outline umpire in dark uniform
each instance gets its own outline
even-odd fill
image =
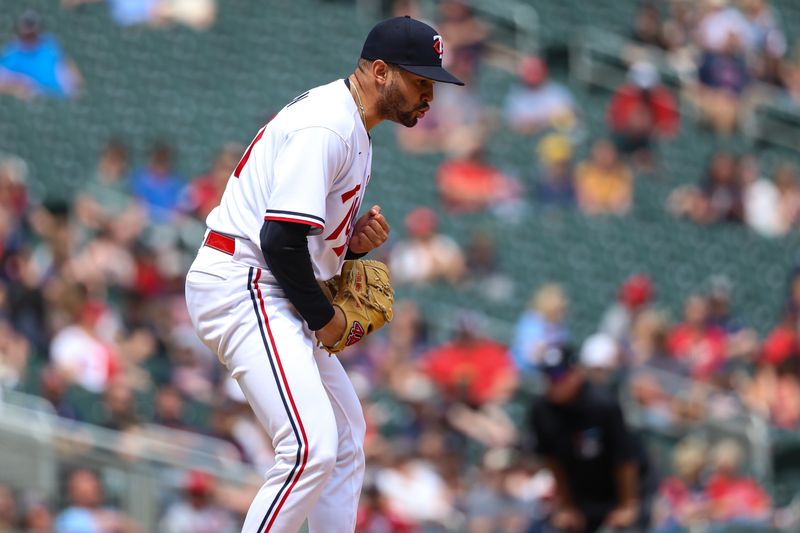
[[[530,429],[535,452],[545,461],[555,478],[555,495],[552,512],[545,520],[533,523],[529,532],[563,532],[590,533],[605,528],[615,531],[635,532],[647,530],[647,515],[642,504],[648,470],[646,457],[637,439],[626,426],[619,403],[606,389],[587,380],[581,367],[577,365],[574,350],[569,347],[549,347],[543,351],[540,364],[546,383],[545,396],[535,399],[530,416]]]

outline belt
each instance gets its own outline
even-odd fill
[[[203,245],[230,255],[234,255],[235,249],[235,239],[220,233],[210,230],[205,239]]]

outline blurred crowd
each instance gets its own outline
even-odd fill
[[[367,420],[367,474],[356,531],[361,533],[466,531],[470,533],[527,532],[552,512],[556,481],[532,443],[538,438],[526,415],[542,388],[541,359],[549,346],[574,344],[587,380],[624,398],[642,427],[684,435],[710,421],[747,424],[749,414],[767,421],[775,432],[800,429],[800,269],[791,272],[777,323],[763,338],[737,313],[735,284],[712,273],[704,290],[686,295],[682,316],[671,318],[660,305],[657,288],[646,272],[626,278],[590,337],[576,340],[569,330],[569,308],[581,301],[555,282],[537,286],[507,345],[492,339],[487,320],[478,310],[457,315],[445,338],[412,300],[398,301],[393,324],[345,352],[342,359],[362,399]],[[527,288],[502,269],[492,233],[476,232],[460,242],[442,230],[440,217],[488,211],[511,220],[528,208],[578,209],[587,216],[627,216],[635,206],[635,181],[660,171],[659,144],[679,135],[682,121],[696,120],[716,136],[736,135],[747,109],[766,98],[800,103],[800,68],[769,1],[642,2],[631,29],[627,80],[608,98],[604,133],[589,138],[583,110],[569,87],[553,78],[543,57],[525,56],[512,62],[516,81],[498,111],[482,102],[474,83],[496,50],[488,24],[460,0],[440,1],[436,23],[448,44],[448,69],[468,83],[466,88],[437,87],[436,104],[415,129],[397,129],[397,144],[407,152],[445,154],[435,177],[441,208],[418,207],[394,224],[401,235],[380,258],[389,262],[397,287],[444,284],[455,288],[478,287],[497,302]],[[229,444],[237,458],[262,471],[270,465],[271,447],[238,389],[194,334],[184,306],[182,277],[202,237],[205,216],[216,205],[243,147],[222,144],[203,175],[187,178],[178,171],[179,146],[155,142],[143,158],[131,153],[125,139],[112,139],[98,151],[96,166],[68,202],[34,197],[28,163],[12,154],[0,154],[0,387],[38,394],[61,416],[133,435],[157,434],[157,426],[200,434]],[[793,517],[770,498],[762,481],[747,470],[747,442],[689,437],[672,449],[673,465],[661,465],[650,501],[653,526],[664,532],[704,524],[788,525]],[[699,224],[744,223],[765,236],[786,235],[800,220],[800,197],[795,166],[788,159],[765,177],[756,153],[715,152],[695,184],[678,187],[666,202],[668,210]],[[63,500],[56,502],[0,484],[0,531],[140,531],[140,525],[126,514],[101,471],[79,468],[63,472]],[[0,91],[22,98],[81,97],[81,72],[35,12],[27,11],[17,20],[16,37],[0,54]],[[235,531],[249,499],[235,495],[205,472],[187,472],[163,502],[160,532]],[[214,24],[215,2],[107,2],[117,24],[162,27],[170,21],[203,30]],[[519,174],[491,163],[487,142],[499,127],[530,140],[536,171]],[[664,83],[659,64],[664,57],[679,76],[681,93]],[[414,1],[397,1],[393,9],[407,13],[419,8]],[[63,0],[64,8],[79,9],[90,0]],[[693,111],[688,116],[678,104],[685,99]]]

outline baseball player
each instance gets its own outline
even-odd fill
[[[412,128],[434,100],[434,82],[464,84],[442,67],[443,40],[432,27],[408,17],[398,17],[378,23],[367,35],[355,73],[297,96],[255,136],[231,176],[219,206],[208,215],[206,237],[186,277],[186,300],[193,324],[202,341],[214,351],[238,383],[274,446],[274,463],[246,515],[243,532],[296,532],[307,518],[311,533],[353,533],[364,468],[363,442],[365,423],[359,401],[338,359],[324,350],[347,338],[348,345],[362,337],[345,331],[346,321],[341,309],[332,305],[318,284],[340,273],[344,260],[360,257],[387,241],[389,226],[377,204],[358,218],[361,201],[370,178],[372,148],[369,130],[386,119]]]

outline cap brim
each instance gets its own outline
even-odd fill
[[[447,83],[463,86],[465,85],[463,81],[454,76],[442,67],[436,66],[399,65],[397,66],[409,72],[438,82]]]

